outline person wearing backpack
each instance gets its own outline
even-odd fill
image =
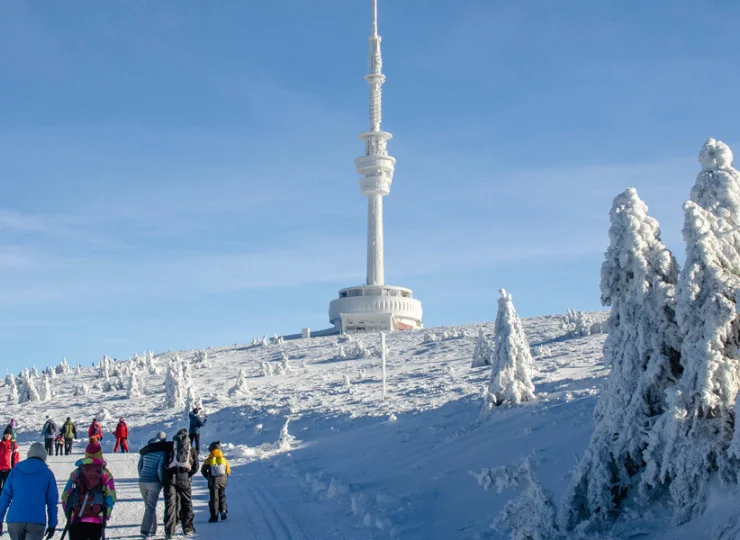
[[[231,472],[229,463],[222,453],[220,440],[209,444],[209,454],[203,465],[201,472],[208,482],[209,492],[209,504],[210,516],[209,523],[217,522],[220,514],[221,520],[227,520],[227,506],[225,490]]]
[[[72,422],[70,417],[67,418],[62,428],[63,429],[64,443],[64,455],[70,455],[72,451],[73,440],[77,437],[76,425]]]
[[[20,454],[18,446],[16,442],[12,440],[12,434],[7,428],[0,443],[0,491],[1,491],[12,469],[19,462]]]
[[[56,425],[54,421],[48,416],[47,416],[41,433],[44,439],[45,447],[49,456],[53,455],[54,451],[54,442],[56,435]]]
[[[28,451],[28,459],[18,463],[12,470],[0,495],[0,535],[3,531],[3,523],[7,518],[8,530],[11,540],[42,540],[44,536],[47,540],[54,536],[58,521],[58,508],[59,494],[55,476],[46,464],[47,454],[45,447],[37,441],[31,445]]]
[[[128,428],[125,422],[124,417],[121,417],[114,431],[114,435],[116,439],[116,442],[114,448],[114,454],[118,451],[120,445],[122,453],[128,453],[129,451],[127,439],[128,439]]]
[[[138,463],[139,483],[140,491],[145,503],[145,510],[140,529],[143,538],[149,538],[155,536],[157,531],[157,521],[156,508],[159,496],[163,488],[165,469],[168,457],[173,445],[172,441],[167,441],[165,432],[160,432],[146,444],[139,452],[140,456]]]
[[[88,444],[85,451],[85,457],[75,463],[77,469],[72,472],[62,495],[62,505],[66,516],[70,540],[99,540],[104,537],[104,529],[111,516],[116,499],[114,479],[106,467],[100,445],[96,442]]]
[[[63,428],[61,428],[55,439],[55,456],[61,456],[63,452],[64,446]]]
[[[175,532],[176,522],[178,517],[185,535],[189,536],[195,534],[191,487],[191,479],[198,469],[198,460],[197,455],[191,447],[187,429],[183,428],[173,437],[172,446],[167,459],[167,467],[164,474],[165,520],[165,532],[166,538],[172,538]]]
[[[9,429],[12,434],[12,441],[16,442],[17,430],[17,424],[15,419],[11,418],[10,422],[6,428],[5,427],[6,433]]]
[[[102,428],[100,424],[97,420],[97,418],[93,418],[92,422],[89,427],[88,432],[88,437],[91,438],[96,437],[98,442],[102,440],[103,434]]]
[[[207,418],[200,416],[200,408],[196,406],[189,414],[189,436],[191,443],[195,448],[198,455],[200,455],[200,429],[206,425]]]

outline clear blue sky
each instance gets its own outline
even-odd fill
[[[364,281],[366,205],[359,192],[353,159],[363,152],[356,135],[367,127],[366,55],[370,21],[370,0],[281,1],[134,0],[39,2],[5,0],[0,25],[0,368],[68,361],[88,364],[102,356],[248,342],[253,336],[327,327],[328,304],[339,288]],[[697,153],[707,136],[738,143],[740,70],[739,5],[718,1],[606,2],[379,0],[386,76],[384,127],[395,135],[389,150],[398,160],[392,192],[386,200],[386,278],[389,283],[410,287],[423,302],[427,326],[494,320],[498,287],[509,289],[522,316],[599,308],[599,270],[606,243],[611,198],[634,185],[662,225],[665,240],[683,261],[681,206],[698,172]]]

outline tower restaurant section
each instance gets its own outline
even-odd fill
[[[367,257],[367,276],[365,285],[346,288],[339,291],[339,297],[331,302],[329,310],[330,322],[341,332],[385,331],[422,328],[422,309],[420,301],[413,298],[412,291],[406,288],[384,284],[384,260],[383,197],[389,194],[396,160],[387,153],[387,142],[392,138],[391,134],[382,130],[382,86],[386,79],[382,72],[381,39],[378,33],[377,0],[372,0],[373,15],[372,24],[372,33],[369,39],[369,74],[364,77],[370,88],[370,130],[359,135],[365,144],[365,154],[355,160],[356,170],[361,176],[359,182],[361,194],[368,198]]]

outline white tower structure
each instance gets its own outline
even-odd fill
[[[381,43],[382,39],[378,33],[378,23],[377,0],[372,0],[372,33],[369,39],[369,74],[364,77],[370,88],[370,102],[369,109],[370,129],[359,136],[365,143],[365,155],[355,159],[356,170],[361,176],[359,182],[361,193],[368,198],[367,259],[366,285],[342,289],[339,293],[339,298],[331,302],[329,313],[331,323],[340,330],[347,332],[422,328],[422,312],[421,303],[413,298],[411,289],[384,285],[384,256],[383,197],[389,194],[396,161],[387,151],[387,142],[392,138],[391,134],[382,130],[382,87],[386,80],[382,72]]]

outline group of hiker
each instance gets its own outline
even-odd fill
[[[53,419],[47,416],[41,431],[41,434],[44,440],[44,445],[48,455],[54,455],[58,456],[71,454],[74,441],[77,437],[77,429],[75,424],[69,416],[57,432],[57,426]],[[129,451],[128,444],[128,427],[123,417],[121,417],[113,433],[116,440],[114,448],[114,453],[118,452],[119,448],[126,453]],[[92,439],[94,436],[99,443],[103,437],[103,430],[96,417],[93,419],[88,429],[88,438]],[[10,423],[5,431],[12,429]]]
[[[178,522],[186,536],[195,534],[191,486],[192,478],[199,470],[208,481],[210,523],[227,519],[228,512],[225,491],[230,469],[219,441],[212,442],[203,465],[199,469],[200,431],[207,421],[196,406],[189,415],[190,429],[180,429],[169,442],[164,432],[159,432],[140,450],[138,464],[139,486],[145,508],[140,530],[143,539],[156,535],[158,523],[156,509],[160,493],[164,492],[164,525],[166,538],[172,538]],[[53,425],[52,431],[56,434],[56,426],[48,416],[42,431],[45,443],[35,442],[29,448],[26,460],[20,461],[14,421],[6,429],[0,444],[0,536],[4,532],[2,523],[6,521],[11,540],[37,540],[53,538],[58,526],[57,508],[60,499],[55,477],[45,461],[53,453],[47,441],[48,423]],[[61,503],[67,521],[65,529],[71,540],[99,540],[105,537],[105,528],[111,517],[116,500],[115,480],[106,463],[100,443],[104,433],[95,418],[87,431],[89,440],[83,458],[77,461],[61,495]],[[116,440],[114,451],[128,452],[128,429],[122,417],[114,433]],[[66,444],[67,433],[73,433],[72,441],[76,436],[76,428],[68,417],[61,430],[65,455],[72,451]],[[69,423],[70,431],[64,429]]]

